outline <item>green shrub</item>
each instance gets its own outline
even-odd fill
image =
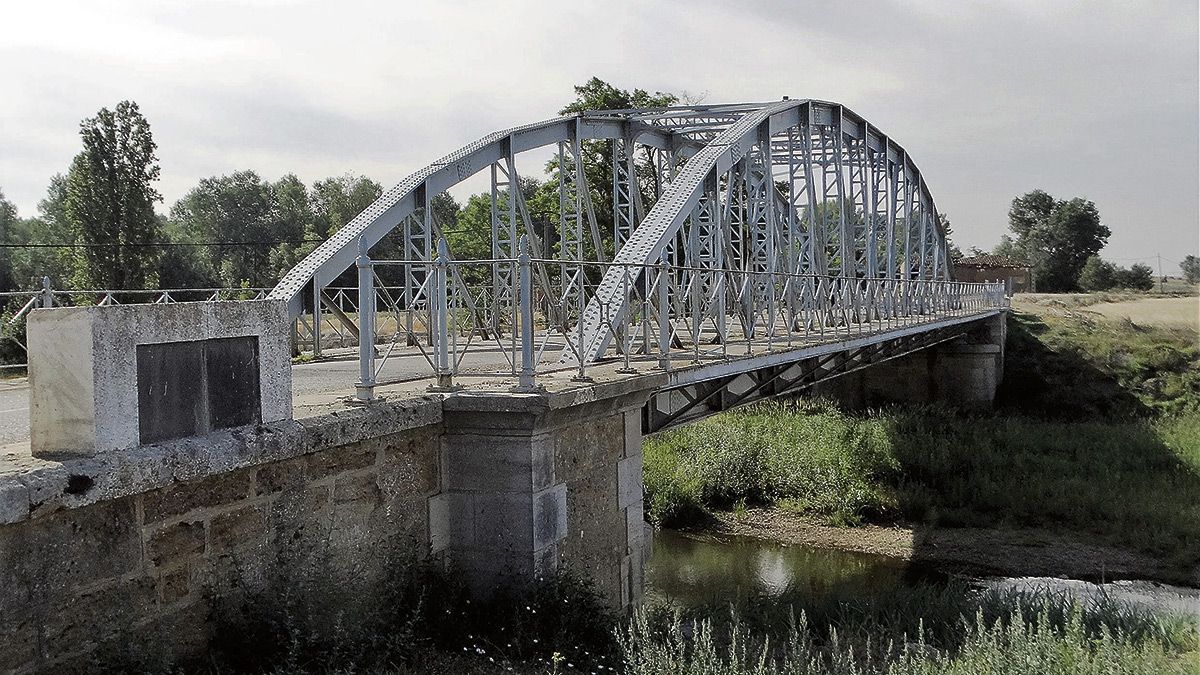
[[[1192,544],[1200,535],[1200,413],[1172,415],[1153,421],[1068,423],[1019,417],[970,416],[939,408],[889,409],[852,417],[823,402],[801,401],[753,406],[650,437],[645,442],[645,485],[648,518],[667,527],[699,522],[706,509],[727,509],[738,503],[775,505],[842,526],[866,521],[923,523],[975,527],[1036,527],[1088,534],[1110,544],[1155,555],[1179,571],[1200,563],[1200,550]]]

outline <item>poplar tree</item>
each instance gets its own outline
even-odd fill
[[[159,178],[156,150],[149,124],[134,101],[121,101],[113,111],[103,107],[95,117],[84,119],[79,127],[84,149],[74,158],[67,177],[64,211],[79,249],[76,285],[110,289],[137,289],[155,285],[156,244],[160,241],[160,223],[154,211],[154,203],[162,199],[154,184]]]

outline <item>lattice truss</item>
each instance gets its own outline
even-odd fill
[[[279,283],[270,297],[289,301],[293,317],[311,316],[310,325],[320,322],[323,310],[350,324],[351,318],[329,306],[328,287],[353,264],[360,245],[369,250],[394,231],[400,238],[399,280],[381,285],[384,302],[406,318],[397,322],[412,344],[421,344],[423,327],[430,327],[431,281],[443,225],[434,215],[433,197],[481,171],[490,177],[491,261],[482,274],[469,273],[450,247],[449,283],[456,288],[454,306],[478,317],[471,329],[502,336],[518,323],[520,295],[516,261],[525,240],[534,264],[534,297],[545,331],[563,337],[560,362],[593,361],[628,351],[651,351],[651,340],[722,350],[730,343],[836,324],[879,321],[912,308],[911,280],[950,280],[947,245],[930,192],[904,149],[856,114],[836,103],[802,100],[757,104],[711,105],[587,112],[492,133],[407,177],[308,256]],[[546,149],[552,154],[550,179],[557,183],[558,211],[536,223],[521,187],[520,154],[541,149],[525,168],[530,176],[543,178]],[[587,157],[601,157],[606,184],[593,184],[596,166],[589,172]]]

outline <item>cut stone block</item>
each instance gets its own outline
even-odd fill
[[[127,305],[40,309],[31,312],[27,326],[29,357],[31,447],[34,455],[42,457],[84,456],[249,424],[276,422],[292,418],[289,321],[283,301],[249,301]]]

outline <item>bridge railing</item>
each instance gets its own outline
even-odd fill
[[[376,386],[433,376],[435,389],[455,389],[465,377],[517,380],[500,386],[532,391],[546,374],[586,382],[598,371],[628,373],[738,357],[848,339],[1007,307],[1004,284],[918,279],[853,278],[669,263],[641,265],[537,259],[526,252],[514,259],[451,260],[443,249],[434,260],[423,264],[358,257],[358,293],[340,288],[337,301],[357,315],[360,337],[358,399],[371,400]],[[586,323],[612,314],[592,306],[598,281],[612,268],[619,268],[626,311],[608,324],[609,346],[598,361],[579,357]],[[400,267],[411,283],[400,286],[382,283],[380,271],[389,267]]]
[[[79,306],[105,306],[123,304],[158,304],[195,301],[252,300],[265,298],[271,289],[258,287],[216,288],[184,288],[129,290],[83,289],[54,289],[49,277],[41,277],[41,289],[6,292],[0,292],[0,350],[7,362],[0,365],[0,371],[26,368],[25,320],[29,312],[36,308],[45,308]]]

